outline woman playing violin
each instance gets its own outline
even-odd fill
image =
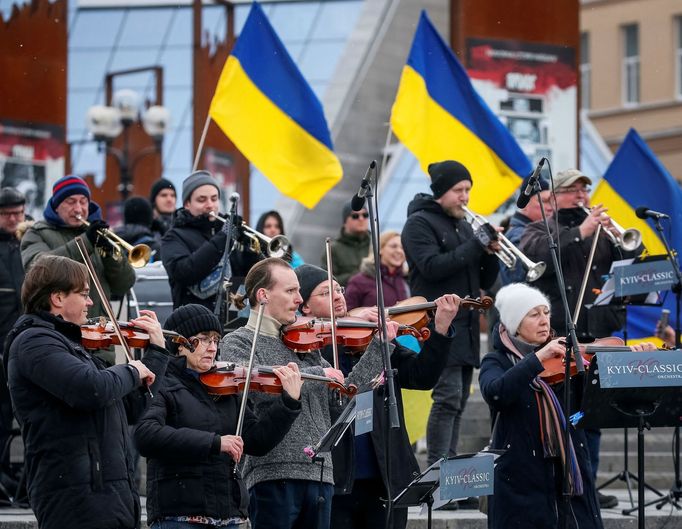
[[[384,401],[385,393],[383,384],[373,391],[373,432],[357,436],[347,433],[332,453],[334,466],[335,492],[332,502],[331,529],[351,529],[384,527],[386,512],[382,498],[386,498],[386,485],[387,465],[390,465],[391,489],[393,496],[405,488],[420,471],[414,455],[405,426],[400,388],[427,390],[435,385],[446,363],[449,349],[454,335],[449,328],[459,309],[460,299],[455,295],[446,295],[437,299],[433,330],[419,354],[401,345],[392,346],[391,366],[398,371],[395,382],[401,428],[391,430],[385,423]],[[336,317],[343,318],[346,314],[346,303],[342,289],[335,280],[330,288],[327,272],[313,265],[304,265],[295,269],[301,285],[301,313],[318,318],[330,318],[329,297],[331,294]],[[407,508],[393,510],[390,528],[404,529],[407,522]],[[345,376],[359,360],[359,355],[342,355],[338,361]],[[385,455],[386,435],[391,434],[392,459],[387,463]],[[328,347],[322,352],[328,362],[331,357]],[[393,337],[396,331],[394,322],[386,322],[391,326]]]
[[[241,399],[236,394],[214,397],[202,386],[199,375],[213,368],[221,333],[221,324],[217,317],[205,306],[190,304],[176,309],[165,323],[165,329],[177,332],[187,337],[194,348],[193,352],[181,345],[169,344],[169,349],[175,349],[177,356],[171,357],[162,388],[150,408],[136,428],[135,439],[141,454],[148,458],[147,505],[148,519],[153,529],[167,529],[222,527],[237,525],[245,522],[249,497],[240,475],[234,472],[234,465],[239,462],[243,454],[264,455],[282,440],[301,410],[300,393],[302,382],[296,363],[272,369],[283,385],[282,395],[273,400],[270,407],[257,416],[247,408],[241,437],[235,435]]]
[[[585,437],[584,430],[571,428],[569,446],[563,447],[561,424],[567,419],[562,405],[563,383],[551,386],[539,378],[545,361],[563,356],[565,352],[564,338],[550,340],[550,301],[538,290],[525,284],[513,283],[499,290],[495,304],[500,314],[500,323],[493,333],[494,351],[483,357],[479,377],[481,392],[492,411],[494,422],[491,447],[506,451],[497,460],[495,471],[494,495],[489,498],[488,527],[492,529],[525,528],[557,528],[564,505],[562,497],[563,461],[569,461],[570,479],[571,512],[567,513],[570,528],[603,528]],[[570,380],[572,400],[571,413],[579,409],[583,378],[577,375]],[[640,344],[632,350],[652,349],[652,344]]]
[[[88,307],[92,306],[88,273],[84,265],[63,256],[44,255],[38,258],[27,273],[22,289],[22,302],[25,311],[8,336],[8,352],[5,356],[10,392],[25,445],[28,497],[42,529],[75,528],[132,529],[138,526],[140,509],[138,494],[134,487],[134,473],[128,424],[134,423],[147,406],[149,397],[142,384],[151,384],[163,376],[168,361],[160,325],[153,312],[147,311],[133,323],[149,333],[150,343],[143,359],[109,367],[81,346],[81,326],[86,320]]]

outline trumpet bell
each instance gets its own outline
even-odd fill
[[[526,281],[533,282],[540,278],[544,273],[546,269],[546,263],[541,261],[529,267],[526,276]]]
[[[130,249],[128,255],[128,260],[130,264],[133,268],[141,268],[147,265],[151,257],[151,248],[144,244],[138,244]]]
[[[285,256],[289,249],[289,242],[286,237],[281,235],[277,235],[270,240],[268,244],[268,255],[271,257],[276,257],[281,258]]]
[[[631,228],[624,231],[623,232],[620,238],[621,240],[621,247],[626,251],[633,251],[637,249],[641,244],[642,237],[640,231],[634,228]]]

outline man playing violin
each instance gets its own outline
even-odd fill
[[[128,425],[134,423],[148,405],[148,388],[164,374],[168,360],[161,327],[153,311],[141,311],[141,316],[130,322],[149,334],[150,343],[143,359],[109,367],[81,346],[81,329],[91,305],[88,271],[84,265],[63,256],[45,255],[36,259],[27,273],[22,289],[22,303],[25,311],[9,334],[5,358],[10,393],[25,445],[25,465],[30,503],[42,529],[82,528],[132,529],[138,526],[140,519],[139,497],[134,485],[134,469]]]
[[[36,222],[27,230],[21,241],[22,260],[25,268],[29,269],[37,257],[44,254],[65,256],[82,263],[82,259],[74,239],[80,235],[84,235],[86,246],[98,277],[108,299],[113,295],[123,296],[135,283],[135,272],[126,259],[115,260],[112,251],[112,244],[98,232],[109,227],[102,219],[100,206],[90,200],[91,196],[87,182],[74,175],[67,175],[53,184],[52,195],[43,212],[44,219]],[[96,291],[92,290],[92,303],[87,311],[90,317],[106,316],[103,304]],[[101,355],[110,366],[114,363],[114,352],[110,351]],[[87,229],[81,218],[90,223]]]
[[[302,411],[285,437],[271,452],[261,457],[247,457],[244,469],[244,477],[249,488],[251,503],[249,509],[250,519],[253,529],[288,528],[312,529],[329,527],[333,486],[333,470],[330,454],[323,454],[324,464],[309,459],[303,449],[317,443],[331,426],[331,409],[335,402],[327,384],[304,383],[301,395]],[[224,337],[221,343],[221,359],[246,365],[253,340],[258,307],[263,303],[264,308],[261,332],[257,339],[255,363],[262,365],[287,365],[292,362],[297,364],[302,374],[318,375],[344,381],[343,374],[322,358],[319,349],[300,355],[285,345],[280,337],[281,327],[296,322],[298,308],[303,301],[299,291],[299,282],[296,274],[289,264],[278,258],[268,258],[253,266],[246,277],[245,286],[251,309],[251,313],[247,324]],[[361,386],[368,383],[383,369],[378,343],[374,341],[345,381]],[[255,413],[260,414],[271,406],[276,397],[257,393],[252,399]],[[395,337],[397,325],[393,323],[389,330],[390,339]]]
[[[169,278],[174,309],[189,304],[199,304],[214,310],[221,276],[223,255],[226,249],[227,234],[223,231],[223,224],[210,214],[219,212],[220,206],[220,191],[218,183],[208,171],[196,171],[183,180],[182,193],[183,207],[176,211],[172,226],[165,234],[161,243],[161,257]],[[258,255],[245,249],[235,250],[231,254],[232,277],[244,277],[251,265],[258,261]]]
[[[591,209],[588,215],[584,208],[589,207],[591,179],[574,168],[558,172],[554,180],[556,200],[555,214],[549,223],[551,235],[560,248],[561,267],[563,271],[569,310],[575,311],[595,232],[600,224],[603,228],[598,240],[583,299],[583,305],[589,306],[593,303],[604,282],[603,277],[609,273],[613,261],[634,257],[643,251],[643,245],[633,251],[626,251],[614,245],[603,231],[613,229],[606,208],[600,204]],[[533,284],[547,296],[553,307],[551,326],[559,335],[566,336],[568,332],[565,315],[543,222],[539,221],[527,225],[521,240],[520,250],[533,261],[545,260],[547,271]],[[625,322],[625,308],[608,305],[604,306],[581,307],[580,316],[576,324],[576,333],[579,341],[588,342],[598,338],[608,337],[622,328]],[[587,435],[595,478],[598,470],[600,434],[599,430],[588,430]],[[598,493],[602,507],[608,508],[617,506],[617,497]]]
[[[201,383],[201,375],[213,368],[223,328],[218,318],[205,306],[190,304],[175,310],[164,324],[165,329],[177,332],[188,338],[195,350],[169,342],[169,350],[178,354],[170,358],[163,385],[148,411],[136,427],[135,439],[141,454],[148,458],[147,487],[147,503],[148,523],[152,529],[177,528],[196,528],[236,526],[244,522],[247,516],[248,494],[239,473],[235,472],[234,465],[239,462],[243,453],[255,456],[263,456],[283,439],[301,410],[300,396],[302,383],[297,364],[293,362],[273,369],[284,390],[279,398],[273,398],[269,407],[257,417],[247,406],[241,436],[235,436],[241,401],[237,393],[219,396],[211,395]]]
[[[425,342],[419,354],[398,344],[391,353],[391,366],[398,371],[395,380],[400,427],[392,430],[385,422],[384,402],[386,397],[384,384],[373,390],[373,430],[357,437],[347,432],[342,441],[332,452],[334,466],[335,494],[332,502],[331,529],[351,529],[384,527],[387,510],[383,500],[386,496],[386,477],[389,473],[392,498],[407,486],[420,471],[410,444],[405,424],[400,388],[426,390],[433,388],[446,364],[451,343],[454,335],[451,324],[459,309],[460,298],[450,293],[435,300],[437,307],[431,335]],[[327,272],[313,265],[303,265],[295,270],[301,286],[300,293],[303,300],[300,309],[303,315],[324,318],[330,318],[329,297],[331,294],[335,316],[340,319],[347,315],[343,289],[335,280],[330,288]],[[340,349],[339,363],[344,374],[348,374],[362,356],[346,354]],[[390,528],[404,529],[407,523],[407,508],[393,509]],[[377,318],[376,307],[364,308],[364,316],[375,323]],[[386,436],[390,433],[391,459],[386,461]],[[323,351],[324,359],[331,361],[330,346]]]

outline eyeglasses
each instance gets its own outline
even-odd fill
[[[562,189],[555,190],[555,194],[574,194],[576,195],[581,193],[585,194],[589,194],[591,192],[591,188],[587,187],[574,187],[570,188]]]
[[[75,292],[84,299],[86,300],[90,298],[90,294],[89,291],[85,291],[81,292]]]
[[[189,338],[189,340],[195,348],[200,342],[204,346],[208,347],[211,344],[218,345],[221,339],[220,337],[196,336]]]
[[[367,212],[363,212],[365,213],[353,213],[350,215],[353,220],[357,220],[361,217],[365,219],[366,219],[369,217],[369,213]]]
[[[330,293],[330,290],[325,290],[317,294],[313,294],[313,295],[323,297],[329,297]],[[339,287],[334,289],[335,293],[340,295],[344,294],[345,290],[345,287]]]
[[[9,217],[13,216],[17,217],[25,215],[24,214],[24,209],[17,211],[10,211],[0,210],[0,216],[5,217]]]

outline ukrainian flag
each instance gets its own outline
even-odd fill
[[[665,248],[657,232],[653,221],[639,219],[635,213],[636,208],[642,206],[670,215],[670,221],[662,220],[669,243],[674,250],[682,251],[682,232],[679,228],[682,224],[682,189],[635,130],[630,129],[591,198],[591,205],[604,204],[608,209],[608,214],[622,226],[626,228],[637,228],[642,234],[643,243],[650,255],[665,254]],[[627,312],[627,322],[628,340],[639,341],[652,339],[656,323],[660,316],[661,307],[645,307],[631,306]],[[670,309],[673,318],[675,314],[675,295],[668,293],[663,307]]]
[[[342,177],[342,166],[334,153],[330,135],[321,104],[289,55],[258,3],[254,2],[238,40],[222,71],[209,111],[211,117],[236,146],[283,194],[296,200],[312,209],[319,201]]]
[[[461,162],[470,170],[474,182],[469,207],[479,214],[490,214],[518,189],[523,179],[532,169],[530,163],[512,136],[475,90],[465,70],[429,20],[423,10],[403,72],[391,116],[391,125],[396,136],[418,159],[423,170],[428,174],[427,168],[430,163],[451,159]]]

